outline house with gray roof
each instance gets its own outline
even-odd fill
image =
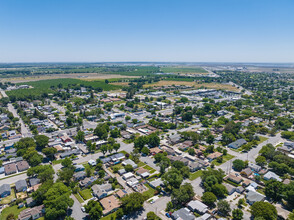
[[[178,210],[173,213],[172,214],[171,216],[173,220],[194,220],[196,219],[194,215],[192,214],[188,208],[182,208]]]
[[[29,181],[30,186],[32,187],[40,183],[40,179],[36,178],[30,178]]]
[[[196,212],[200,214],[203,214],[208,211],[208,206],[201,202],[202,201],[197,200],[193,200],[191,201],[187,204],[187,205],[189,209],[193,212]]]
[[[93,192],[93,196],[98,197],[96,198],[101,199],[107,196],[108,194],[112,189],[112,185],[110,184],[106,184],[98,185],[96,184],[91,187]]]
[[[228,147],[230,148],[237,149],[241,147],[243,145],[247,143],[248,142],[244,139],[240,139],[236,140],[236,141],[229,144]]]
[[[246,196],[247,204],[248,202],[251,206],[252,205],[256,202],[260,201],[264,201],[266,197],[262,194],[258,192],[250,190],[247,194]]]
[[[11,188],[9,184],[4,184],[0,186],[0,197],[3,198],[10,195],[11,193]]]
[[[82,180],[86,178],[86,173],[83,171],[82,171],[75,173],[73,176],[74,180],[77,181]]]
[[[139,166],[133,161],[134,160],[128,159],[124,161],[121,163],[125,166],[129,164],[130,165],[135,169]]]
[[[15,183],[16,191],[19,192],[23,192],[27,190],[27,185],[26,180],[19,180]]]
[[[276,174],[273,172],[269,171],[264,175],[264,179],[266,180],[270,180],[273,179],[278,181],[281,182],[282,182],[282,179]]]

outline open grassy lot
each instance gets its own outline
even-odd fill
[[[111,220],[116,219],[116,212],[114,212],[110,214],[101,218],[101,220]]]
[[[18,208],[18,207],[16,204],[15,206],[9,207],[6,208],[2,210],[0,219],[1,219],[5,220],[10,213],[13,213],[16,218],[17,218],[17,217],[22,210],[26,209],[26,207]]]
[[[161,67],[160,70],[165,73],[172,73],[189,74],[206,74],[207,72],[207,71],[200,67],[190,67],[180,66],[178,67]]]
[[[81,196],[84,200],[87,200],[93,197],[90,189],[86,189],[82,190],[79,192]]]
[[[259,136],[260,140],[258,141],[258,145],[259,144],[269,139],[267,137]]]
[[[147,197],[147,199],[148,199],[154,196],[154,195],[156,191],[156,190],[151,187],[147,184],[144,185],[149,189],[141,194],[143,194],[143,195]]]
[[[143,168],[149,170],[149,171],[151,174],[155,172],[156,172],[156,170],[148,165],[146,165],[141,168]]]
[[[198,170],[198,171],[191,173],[190,174],[189,180],[191,180],[191,181],[196,179],[202,175],[202,170]]]
[[[11,195],[3,198],[1,199],[0,204],[3,204],[1,205],[5,204],[9,204],[11,201],[11,200],[15,198],[15,189],[13,188],[11,188]]]
[[[212,161],[212,164],[216,165],[217,166],[218,166],[224,163],[229,160],[233,159],[235,156],[228,154],[226,155],[224,155],[223,158],[222,162],[220,163],[217,162],[217,160]]]
[[[9,91],[7,91],[7,95],[10,96],[16,96],[16,98],[20,98],[30,96],[38,96],[44,93],[53,93],[52,87],[56,88],[61,85],[62,88],[66,88],[70,85],[75,85],[80,86],[91,87],[95,89],[100,88],[102,88],[104,92],[105,91],[116,90],[121,88],[121,86],[115,85],[107,84],[103,81],[99,80],[93,81],[88,81],[77,79],[66,78],[62,79],[52,79],[37,81],[22,83],[18,83],[21,84],[25,84],[33,87],[34,88],[26,89],[21,89]]]
[[[81,203],[85,202],[84,201],[81,196],[77,193],[78,194],[74,194],[74,195],[79,202]]]
[[[163,80],[158,82],[149,84],[146,84],[142,87],[146,87],[145,88],[157,86],[158,87],[164,86],[181,85],[192,86],[196,89],[220,89],[225,90],[238,92],[240,90],[235,87],[231,85],[227,84],[215,83],[202,83],[191,81],[173,81]]]

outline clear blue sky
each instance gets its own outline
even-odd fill
[[[87,61],[91,62],[108,61],[166,61],[211,62],[294,62],[294,0],[288,0],[149,0],[0,0],[0,62],[48,62]]]

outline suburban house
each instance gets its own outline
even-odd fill
[[[120,201],[113,195],[110,196],[102,199],[101,198],[100,202],[104,210],[103,211],[103,215],[106,215],[117,210],[120,206]]]
[[[231,173],[226,177],[224,178],[235,183],[239,184],[244,180],[242,178],[233,173]]]
[[[84,179],[85,180],[80,181],[80,186],[83,187],[87,187],[91,185],[96,179],[97,181],[97,177],[90,177],[88,178],[88,177]]]
[[[235,149],[237,149],[243,145],[247,143],[248,142],[244,139],[240,139],[236,140],[236,141],[229,144],[228,147]]]
[[[86,173],[83,171],[82,171],[75,173],[73,176],[74,180],[77,181],[82,180],[86,178]]]
[[[246,168],[241,171],[241,175],[248,177],[251,175],[252,175],[253,172],[252,171],[250,168]]]
[[[128,159],[124,161],[123,160],[122,165],[124,165],[125,166],[129,164],[130,165],[135,169],[139,166],[135,163],[135,162],[130,159]]]
[[[96,198],[101,199],[107,196],[109,191],[113,190],[112,189],[112,185],[110,184],[106,184],[98,185],[96,184],[91,187],[93,192],[93,196],[98,197]]]
[[[19,172],[25,171],[25,170],[29,169],[29,165],[27,161],[22,160],[22,161],[17,162],[16,165]]]
[[[5,173],[5,175],[9,175],[17,172],[16,165],[15,163],[12,163],[4,165]]]
[[[217,158],[222,156],[223,154],[219,152],[215,152],[210,154],[207,156],[207,158],[209,161],[213,161],[214,159],[218,159]]]
[[[43,205],[39,205],[41,206],[38,206],[31,208],[26,209],[20,212],[18,216],[18,220],[32,220],[30,219],[34,220],[37,219],[41,217],[45,214],[45,206]]]
[[[26,180],[18,180],[15,184],[16,191],[19,192],[23,192],[27,190],[27,185]]]
[[[0,186],[0,197],[3,198],[10,195],[11,193],[11,188],[9,184],[4,184]]]
[[[272,179],[276,180],[280,182],[282,182],[282,180],[278,175],[273,172],[270,171],[268,172],[264,175],[264,179],[267,180],[271,180]]]
[[[264,201],[266,197],[262,194],[255,191],[250,190],[247,194],[246,197],[247,201],[250,205],[254,205],[252,204],[259,201]]]
[[[183,219],[184,220],[195,220],[195,215],[194,217],[193,213],[190,212],[188,208],[182,208],[178,210],[174,212],[173,212],[171,216],[173,220]]]
[[[208,210],[208,206],[198,200],[194,200],[190,201],[187,205],[189,209],[193,212],[198,212],[196,213],[202,214],[206,213]]]

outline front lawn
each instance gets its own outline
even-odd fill
[[[26,209],[26,207],[19,208],[17,207],[19,206],[15,205],[11,207],[8,207],[2,210],[1,216],[0,219],[6,219],[9,214],[13,213],[16,218],[17,218],[17,217],[22,210]]]
[[[84,200],[87,200],[93,197],[90,189],[86,189],[79,191],[79,192],[81,196]]]
[[[81,203],[85,202],[84,201],[80,195],[81,194],[76,193],[78,194],[74,194],[74,195],[79,202]]]
[[[201,176],[202,174],[202,170],[199,170],[193,173],[190,173],[190,175],[189,180],[193,181],[194,180]]]
[[[223,157],[223,158],[221,163],[218,162],[216,158],[213,162],[212,160],[212,164],[216,165],[217,166],[218,166],[228,161],[229,160],[233,159],[235,156],[228,154],[221,157]]]
[[[112,213],[108,215],[101,218],[100,220],[111,220],[116,219],[116,212]]]
[[[11,195],[8,196],[1,199],[0,204],[8,204],[12,201],[11,200],[15,198],[15,189],[13,188],[11,188]]]
[[[142,193],[144,197],[145,195],[147,199],[148,199],[154,196],[154,195],[156,191],[156,190],[147,184],[144,185],[148,188],[148,190]]]
[[[257,143],[259,144],[269,139],[267,137],[259,136],[259,140],[260,139]]]

